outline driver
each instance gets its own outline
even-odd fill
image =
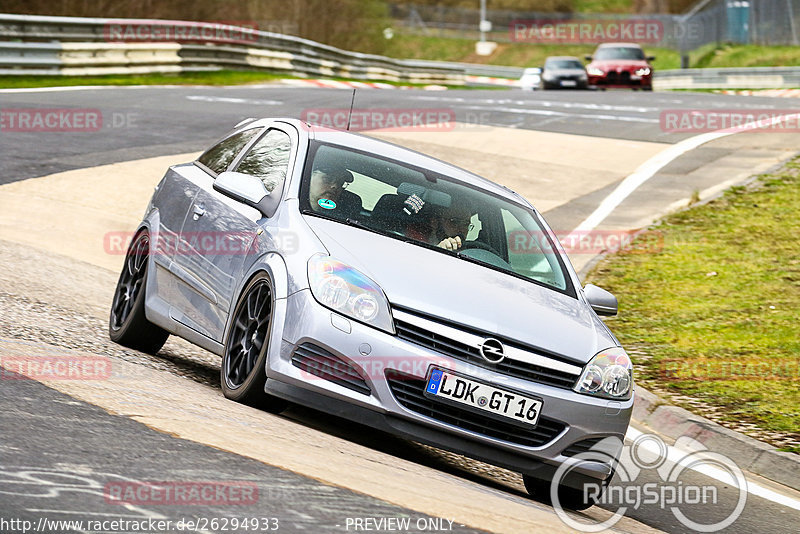
[[[439,236],[440,240],[437,246],[449,250],[457,250],[461,248],[466,240],[466,236],[470,229],[470,224],[472,213],[469,204],[452,202],[450,207],[444,210],[441,215],[439,222]]]
[[[312,170],[309,186],[309,200],[312,211],[323,212],[330,210],[337,210],[337,212],[350,212],[350,204],[345,187],[354,181],[353,174],[342,166],[327,164],[321,164]]]

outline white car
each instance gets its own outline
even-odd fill
[[[519,86],[524,90],[535,90],[539,88],[541,77],[541,68],[537,67],[526,68],[519,80]]]

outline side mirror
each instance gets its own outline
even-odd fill
[[[254,176],[242,173],[227,171],[218,175],[213,184],[213,188],[223,194],[247,205],[256,208],[266,217],[271,217],[277,209],[277,199],[272,197],[260,179]]]
[[[586,55],[584,56],[586,61],[591,61],[593,56],[591,55]]]
[[[655,60],[657,58],[654,56],[647,56],[646,59],[649,62],[651,62]]]
[[[592,308],[599,316],[613,316],[617,314],[618,310],[618,303],[616,297],[609,292],[599,287],[592,284],[587,284],[584,289],[585,297]]]

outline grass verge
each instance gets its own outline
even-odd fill
[[[499,43],[494,53],[489,56],[478,56],[475,52],[475,41],[470,39],[413,35],[400,33],[396,35],[387,45],[386,55],[398,58],[423,59],[509,66],[530,67],[541,66],[548,56],[559,55],[575,56],[583,60],[584,56],[594,52],[596,45],[540,44],[519,42],[515,43]],[[644,46],[647,54],[656,56],[654,69],[672,69],[680,67],[680,55],[676,51]]]
[[[220,71],[133,75],[85,76],[32,76],[28,75],[12,76],[0,76],[0,88],[29,88],[95,85],[104,86],[148,85],[237,85],[273,82],[278,80],[297,77],[285,74],[256,71],[220,70]],[[423,87],[428,84],[413,84],[401,82],[381,81],[383,83],[400,86]],[[473,89],[473,87],[459,86],[445,86],[451,89]],[[340,78],[330,78],[341,81],[365,81]]]
[[[5,88],[54,87],[84,85],[219,85],[227,85],[270,82],[290,76],[265,72],[222,70],[207,72],[192,72],[137,75],[79,76],[33,76],[29,75],[11,76],[0,76],[0,87]]]
[[[607,321],[634,358],[637,382],[690,410],[774,444],[787,451],[800,452],[800,339],[797,323],[800,312],[800,243],[796,231],[800,226],[800,157],[774,173],[764,175],[747,187],[734,187],[718,199],[669,216],[645,236],[651,244],[654,232],[664,244],[656,253],[625,253],[606,257],[590,274],[588,280],[615,293],[620,300],[620,315]]]

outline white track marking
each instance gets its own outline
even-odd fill
[[[479,106],[474,105],[470,106],[464,106],[465,109],[480,110],[505,113],[520,114],[537,115],[555,117],[580,118],[599,120],[603,120],[644,123],[659,123],[659,119],[653,119],[633,116],[575,113],[570,113],[558,111],[539,109],[500,107]]]
[[[229,97],[220,97],[200,95],[188,95],[186,98],[193,101],[228,103],[255,105],[282,105],[283,102],[275,100],[252,99]]]
[[[705,133],[686,139],[675,144],[649,159],[621,182],[614,191],[605,198],[596,209],[573,230],[573,234],[589,231],[595,228],[609,215],[631,194],[664,167],[680,156],[708,142],[727,136],[777,124],[791,118],[796,120],[800,118],[800,114],[790,114],[775,117],[766,122],[760,121],[754,121],[735,128],[731,128]]]

